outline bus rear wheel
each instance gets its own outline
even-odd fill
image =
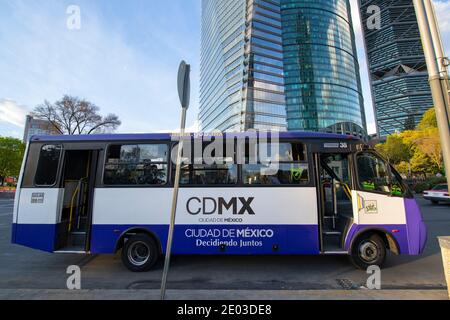
[[[154,240],[149,236],[145,234],[136,234],[127,240],[124,245],[122,249],[121,256],[123,264],[132,272],[146,272],[152,269],[156,263],[158,259],[159,255],[157,246]]]
[[[371,266],[377,266],[381,268],[385,261],[386,257],[386,246],[382,238],[376,234],[368,234],[362,236],[357,239],[353,245],[351,255],[350,257],[353,264],[358,268],[363,270],[367,270]]]

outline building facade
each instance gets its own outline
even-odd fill
[[[33,118],[33,116],[29,115],[27,115],[25,124],[23,141],[26,143],[29,141],[32,136],[39,135],[57,135],[61,134],[49,121],[38,119]]]
[[[281,0],[284,56],[285,85],[287,112],[288,130],[306,130],[317,131],[328,129],[335,131],[349,133],[365,131],[366,126],[363,97],[350,7],[349,0]]]
[[[283,70],[283,58],[281,36],[281,22],[279,0],[202,0],[201,78],[200,83],[200,107],[199,122],[201,131],[221,130],[226,131],[245,131],[249,129],[278,130],[286,130],[286,115]]]
[[[363,23],[363,27],[374,98],[378,131],[380,136],[384,137],[396,132],[412,129],[419,123],[424,113],[434,105],[428,81],[428,74],[416,16],[412,0],[359,0]],[[373,28],[371,22],[378,7],[380,11],[380,28]]]
[[[249,129],[294,130],[364,132],[366,127],[358,63],[356,57],[355,44],[348,0],[202,0],[202,33],[200,103],[200,130],[244,131]]]

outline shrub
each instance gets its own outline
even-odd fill
[[[437,185],[439,184],[446,183],[447,181],[445,177],[432,177],[420,182],[416,183],[413,188],[416,193],[423,193],[423,191],[429,190],[433,188]]]

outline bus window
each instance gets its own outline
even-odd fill
[[[289,163],[280,163],[274,165],[279,167],[278,168],[275,173],[270,166],[268,166],[261,164],[254,165],[248,164],[242,166],[242,173],[244,184],[251,185],[295,185],[304,184],[309,182],[308,164],[302,163],[297,164],[295,163],[287,164]]]
[[[305,145],[298,143],[282,143],[278,144],[273,144],[269,148],[267,144],[261,144],[259,148],[267,148],[267,153],[271,160],[272,165],[262,163],[261,158],[258,164],[245,164],[242,167],[242,177],[244,184],[249,185],[299,185],[309,183],[309,173]],[[247,153],[246,158],[246,163],[250,161]],[[274,166],[276,166],[276,170],[273,170]],[[247,152],[250,148],[246,148]]]
[[[390,193],[391,192],[388,166],[386,162],[373,153],[365,152],[357,155],[357,163],[360,186],[362,190],[371,191],[377,191],[381,192]]]
[[[38,164],[35,176],[35,184],[38,186],[52,186],[56,184],[57,172],[59,164],[61,153],[62,147],[59,145],[46,145],[41,148],[39,157]]]
[[[393,172],[391,168],[391,194],[394,196],[402,196],[404,195],[406,190],[404,188],[399,175],[398,174]]]
[[[185,185],[187,184],[192,185],[231,185],[237,183],[237,166],[234,164],[232,159],[225,159],[223,163],[219,163],[212,165],[187,165],[182,167],[180,182]]]
[[[163,185],[167,183],[168,167],[167,163],[168,159],[168,146],[165,144],[143,144],[139,145],[111,145],[108,149],[104,175],[104,181],[105,185],[122,185],[126,186],[139,185]]]
[[[206,185],[233,185],[238,183],[238,172],[233,155],[229,156],[217,155],[213,152],[211,158],[205,159],[203,153],[200,157],[196,157],[192,153],[195,149],[191,149],[191,155],[189,160],[190,164],[183,164],[181,170],[180,184],[185,185],[203,186]],[[203,151],[207,148],[210,143],[203,143]],[[174,172],[172,176],[175,177],[175,166],[173,166]],[[225,144],[223,149],[226,150]]]
[[[275,155],[275,159],[280,162],[305,162],[307,158],[305,145],[300,143],[282,143],[274,145],[278,147],[279,152]],[[273,148],[271,149],[271,153],[274,153]]]

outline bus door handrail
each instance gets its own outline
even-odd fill
[[[79,179],[77,187],[74,192],[71,200],[70,211],[69,221],[68,232],[71,232],[72,230],[73,212],[75,207],[74,203],[77,196],[80,193],[82,185],[85,182],[86,178]]]
[[[351,189],[350,188],[343,180],[339,178],[335,172],[321,159],[320,158],[321,165],[333,179],[337,180],[343,188],[344,192],[351,202],[353,202]]]
[[[88,161],[86,168],[86,176],[82,178],[78,181],[78,184],[76,189],[73,195],[71,200],[70,213],[69,221],[68,232],[71,232],[72,228],[73,212],[74,208],[74,204],[75,198],[81,191],[82,184],[85,183],[85,180],[88,180],[89,176],[89,172],[90,168],[91,159],[89,156]],[[79,204],[80,203],[76,204],[79,205]]]

